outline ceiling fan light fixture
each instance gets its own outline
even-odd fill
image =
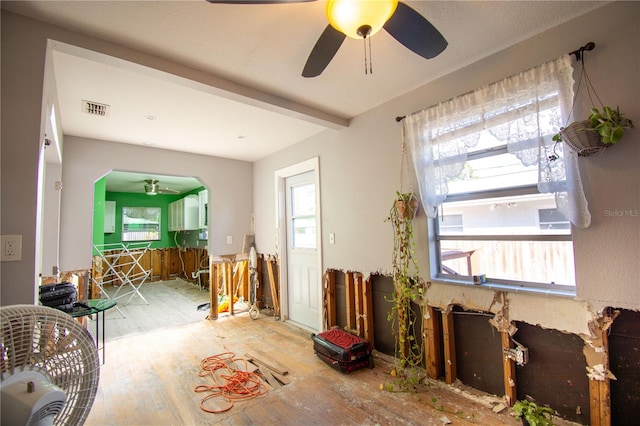
[[[153,184],[149,184],[151,185],[145,185],[145,193],[148,195],[156,195],[158,194],[158,190],[157,185]]]
[[[144,185],[145,191],[146,195],[157,195],[159,190],[158,183],[157,185],[157,180],[153,179],[150,179],[145,182],[148,182]]]
[[[332,27],[341,32],[350,38],[359,39],[372,36],[381,29],[394,13],[398,4],[398,0],[327,0],[326,12],[328,20]],[[363,27],[370,27],[368,33],[363,31]]]

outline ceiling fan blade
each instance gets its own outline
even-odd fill
[[[180,194],[180,191],[165,187],[166,188],[158,188],[158,192],[162,194]]]
[[[392,16],[384,25],[384,29],[403,45],[415,53],[427,59],[433,58],[441,53],[447,47],[448,43],[442,35],[429,21],[416,11],[404,3],[399,2],[397,8]]]
[[[310,54],[304,67],[302,74],[303,77],[315,77],[321,74],[328,65],[342,44],[346,37],[346,35],[335,29],[330,25],[328,25],[320,36]]]
[[[225,4],[268,4],[289,3],[295,3],[312,2],[317,0],[206,0],[210,3]]]

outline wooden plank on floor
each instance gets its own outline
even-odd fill
[[[262,366],[260,366],[259,369],[260,374],[264,377],[266,381],[273,389],[277,389],[281,387],[282,385],[273,375],[271,372],[270,368]]]
[[[271,371],[271,373],[282,385],[286,385],[290,383],[291,381],[287,376],[279,374],[273,371]]]
[[[268,368],[275,372],[284,376],[288,374],[288,369],[284,366],[279,363],[275,360],[267,356],[263,353],[261,353],[257,356],[252,354],[246,353],[245,356],[246,359],[261,366]]]

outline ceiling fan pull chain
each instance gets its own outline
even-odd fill
[[[371,42],[371,38],[366,36],[363,38],[364,48],[364,56],[365,74],[372,74],[372,57]],[[368,41],[368,54],[367,51],[367,39]],[[367,59],[368,56],[368,61]]]
[[[364,56],[364,66],[365,74],[367,74],[368,67],[367,66],[367,55],[366,42],[366,38],[363,38]]]
[[[371,37],[368,37],[369,45],[369,73],[371,74],[373,73],[372,68],[372,56],[371,41]]]

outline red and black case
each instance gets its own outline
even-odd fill
[[[344,373],[348,373],[357,369],[366,367],[373,368],[374,365],[371,346],[367,340],[338,328],[334,328],[320,333],[311,335],[314,345],[314,351],[319,358],[333,368]]]

